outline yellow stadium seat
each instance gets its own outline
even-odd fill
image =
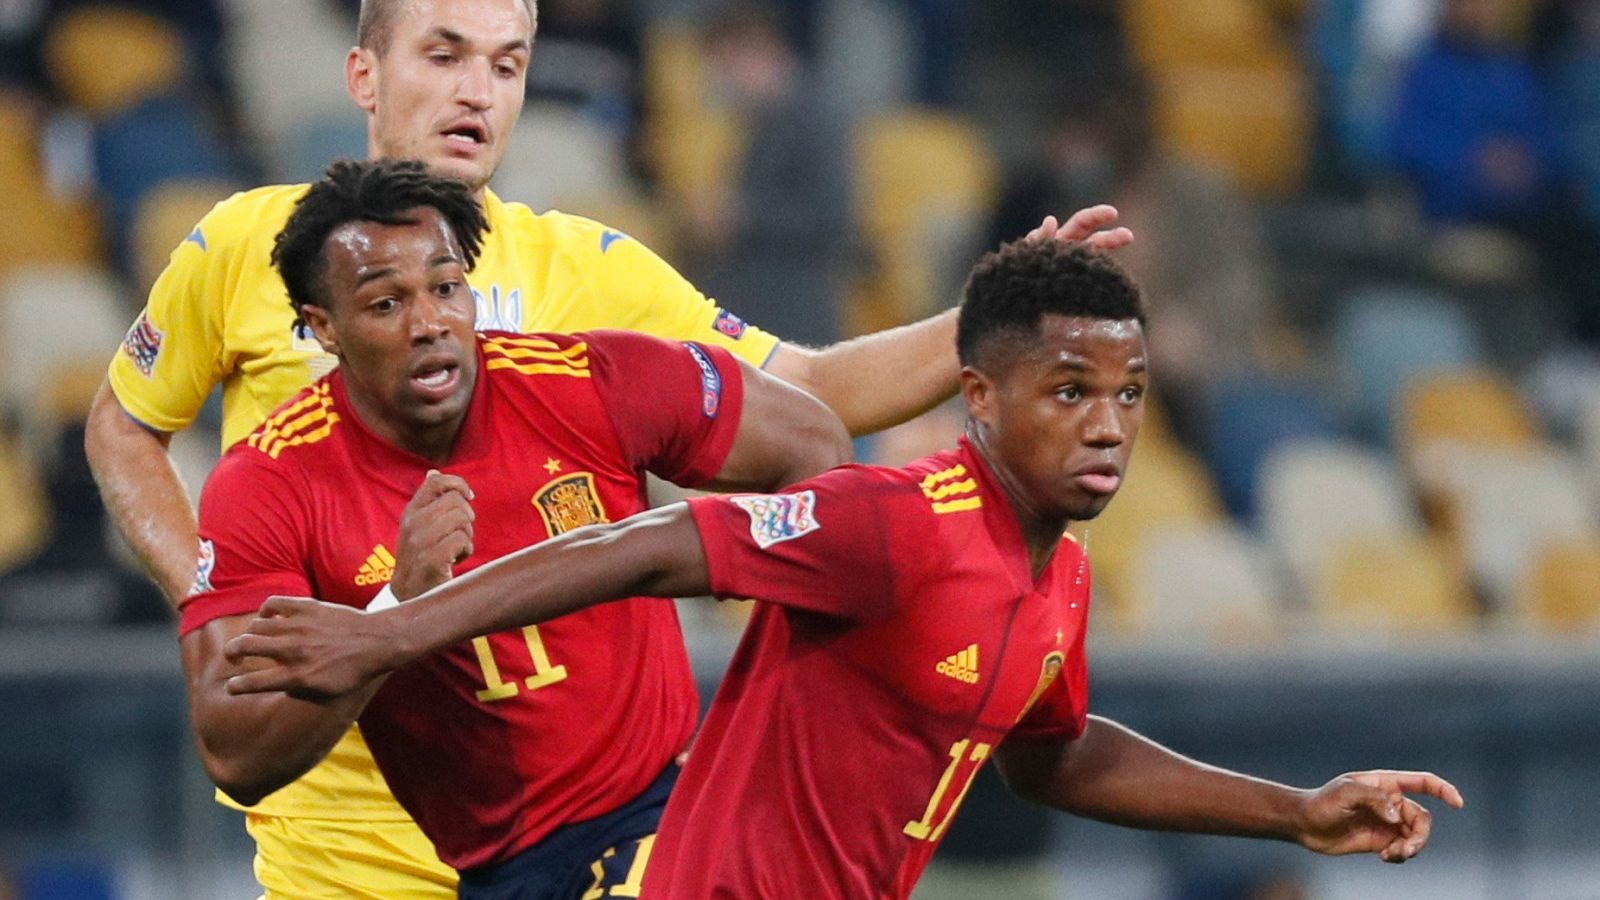
[[[1176,157],[1226,175],[1238,188],[1255,195],[1278,195],[1294,190],[1302,181],[1306,170],[1313,117],[1307,80],[1298,66],[1270,64],[1252,67],[1224,68],[1197,65],[1170,68],[1153,74],[1155,131],[1162,146]]]
[[[177,83],[184,66],[182,38],[175,29],[155,17],[121,7],[92,5],[79,8],[65,16],[45,38],[44,55],[52,79],[71,103],[95,116],[104,116],[133,105],[144,98],[164,92]]]
[[[28,559],[42,548],[51,531],[51,515],[40,472],[20,442],[8,436],[0,436],[0,479],[6,486],[6,502],[0,505],[0,571],[5,571]]]
[[[701,55],[700,38],[695,30],[678,26],[664,26],[650,30],[644,44],[644,90],[650,117],[644,124],[644,152],[669,199],[676,205],[690,204],[697,197],[729,191],[737,173],[736,161],[742,157],[748,139],[747,128],[728,110],[710,103],[708,81]]]
[[[52,195],[41,173],[36,144],[39,125],[30,99],[20,93],[0,90],[0,276],[21,265],[37,262],[86,262],[98,258],[97,223],[88,204],[64,202]]]
[[[1539,629],[1570,635],[1592,633],[1600,626],[1600,533],[1592,533],[1582,537],[1552,542],[1536,554],[1526,573],[1520,592],[1518,607],[1523,619]]]
[[[1076,523],[1072,529],[1089,555],[1094,575],[1098,615],[1113,628],[1136,630],[1150,618],[1148,610],[1141,609],[1131,582],[1148,533],[1163,528],[1207,525],[1225,522],[1221,501],[1202,463],[1178,446],[1145,445],[1136,452],[1118,495],[1100,516],[1088,522]]]
[[[1276,27],[1269,11],[1257,0],[1123,0],[1121,7],[1130,45],[1139,61],[1149,72],[1160,72],[1173,67],[1194,65],[1252,67],[1288,61],[1292,55],[1283,35]]]
[[[1285,621],[1282,611],[1283,592],[1264,548],[1231,523],[1223,520],[1150,527],[1139,539],[1140,552],[1132,564],[1124,612],[1133,631],[1172,637],[1187,643],[1202,638],[1221,645],[1259,644],[1280,637]]]
[[[988,219],[997,200],[1000,183],[1000,166],[982,134],[968,121],[943,112],[910,108],[875,116],[858,125],[854,149],[858,221],[873,256],[869,287],[856,296],[866,305],[852,325],[858,331],[872,330],[913,319],[942,307],[954,298],[935,296],[938,269],[949,261],[953,250],[965,254],[967,240],[976,235]]]
[[[138,294],[143,296],[166,266],[170,256],[214,205],[232,194],[237,188],[229,183],[206,180],[181,180],[165,182],[152,189],[143,197],[135,214],[133,248]]]
[[[1406,453],[1427,453],[1426,447],[1437,442],[1476,447],[1529,448],[1542,444],[1539,429],[1511,386],[1502,378],[1483,369],[1439,374],[1419,379],[1402,393],[1396,432]]]
[[[1375,538],[1345,538],[1324,557],[1319,580],[1310,593],[1312,605],[1325,628],[1356,631],[1376,630],[1439,634],[1466,631],[1475,627],[1477,616],[1467,574],[1457,555],[1442,540],[1431,536],[1400,538],[1392,535]]]

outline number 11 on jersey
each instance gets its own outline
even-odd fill
[[[552,665],[537,626],[528,626],[521,629],[533,668],[534,674],[524,679],[520,686],[517,681],[504,681],[487,636],[473,638],[472,643],[487,687],[476,692],[477,699],[483,702],[492,702],[509,698],[516,695],[523,686],[532,691],[560,682],[568,676],[564,665]]]
[[[921,819],[906,823],[903,832],[914,839],[934,841],[939,840],[954,814],[961,804],[983,762],[987,757],[991,748],[989,744],[980,742],[973,745],[969,738],[953,744],[949,753],[951,761],[944,771]],[[960,781],[961,786],[959,792],[944,814],[935,825],[934,819],[943,799],[956,781],[957,772],[965,764],[971,764],[964,777]],[[969,745],[972,745],[971,753],[967,753]]]

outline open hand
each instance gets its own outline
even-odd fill
[[[1102,204],[1077,211],[1063,223],[1058,223],[1056,216],[1047,216],[1043,222],[1026,235],[1027,240],[1044,240],[1053,239],[1071,242],[1083,242],[1095,250],[1108,251],[1126,246],[1134,240],[1133,232],[1129,228],[1117,226],[1119,213],[1113,206]]]
[[[1299,842],[1308,849],[1330,855],[1376,852],[1384,862],[1403,863],[1425,848],[1431,831],[1431,813],[1405,794],[1424,794],[1438,799],[1456,809],[1465,803],[1457,788],[1435,775],[1427,772],[1376,770],[1342,775],[1307,796]]]
[[[430,472],[403,511],[397,541],[396,565],[389,586],[398,600],[408,600],[451,579],[453,566],[473,554],[473,524],[475,516],[470,503],[474,495],[466,482],[458,476],[443,474],[435,470]]]
[[[223,646],[224,656],[237,666],[247,661],[269,660],[277,665],[251,670],[227,679],[226,690],[234,695],[281,691],[304,700],[320,702],[354,691],[392,668],[396,649],[395,636],[383,625],[393,619],[348,607],[310,599],[276,596],[269,598],[246,630]]]

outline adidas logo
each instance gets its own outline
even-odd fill
[[[963,650],[936,664],[936,672],[969,684],[975,684],[979,679],[978,664],[978,645],[974,643]]]
[[[396,558],[381,544],[376,546],[360,568],[355,578],[355,584],[359,586],[369,586],[388,582],[392,577]]]

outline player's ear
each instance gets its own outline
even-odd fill
[[[325,309],[311,304],[306,304],[301,306],[300,313],[305,323],[325,352],[335,355],[339,355],[339,347],[336,333],[332,326],[330,317]]]
[[[361,109],[369,114],[375,112],[377,84],[376,60],[371,51],[361,47],[352,47],[347,55],[346,68],[347,91],[355,104]]]
[[[964,366],[960,374],[960,391],[969,415],[978,422],[992,426],[994,422],[994,409],[997,389],[995,384],[989,376],[970,366]]]

